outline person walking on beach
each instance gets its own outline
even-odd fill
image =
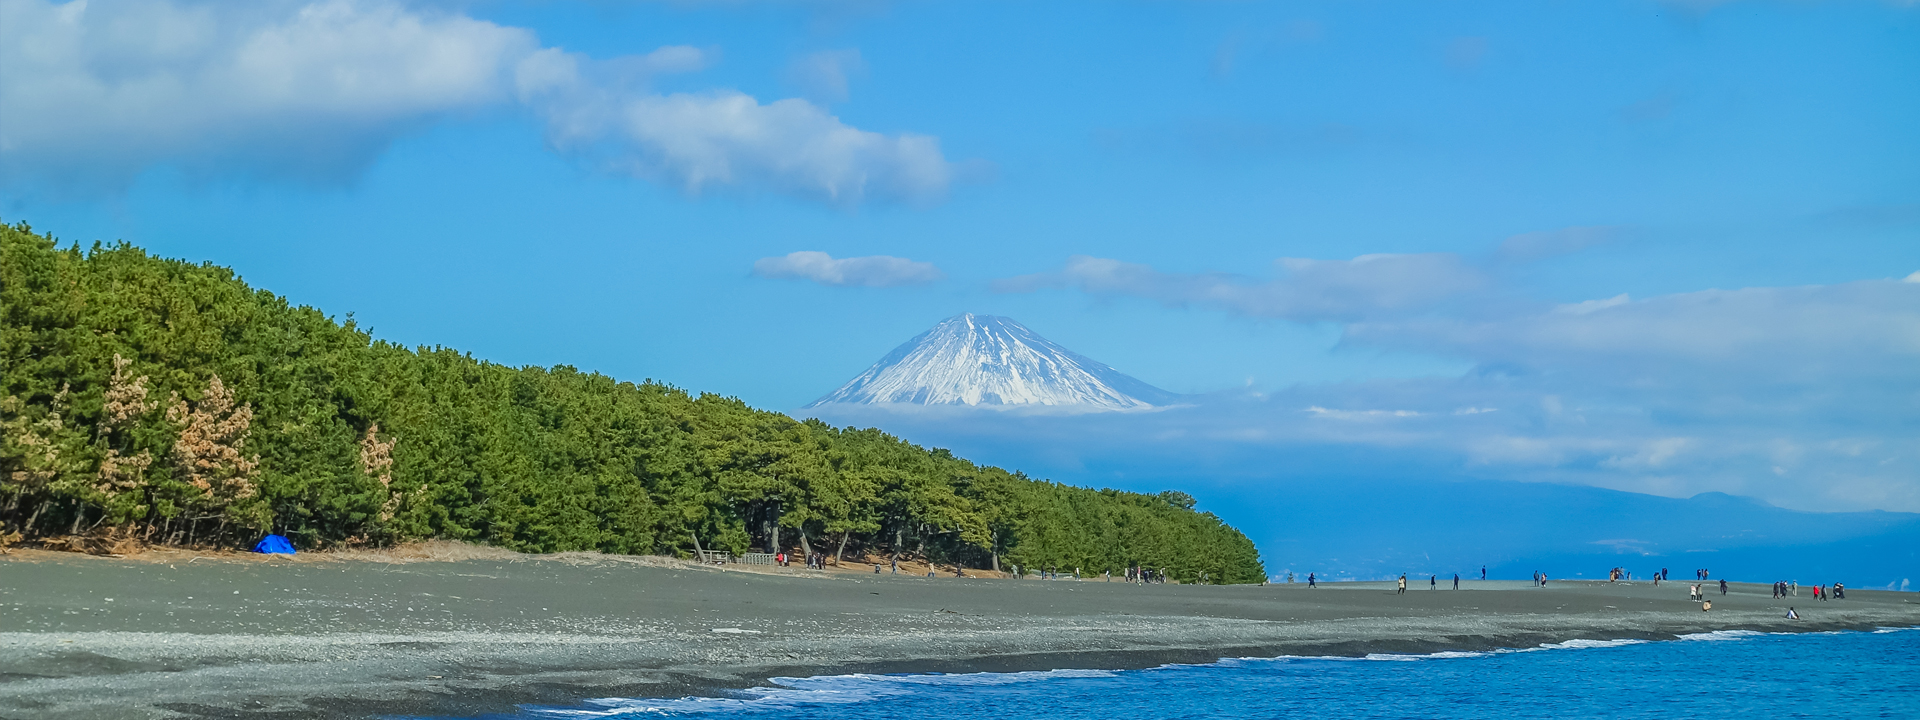
[[[1430,590],[1437,590],[1437,575],[1430,575]]]
[[[1727,581],[1723,579],[1719,581],[1720,590],[1723,596],[1728,593],[1728,588]]]
[[[1487,579],[1487,568],[1483,565],[1481,573],[1481,578],[1483,581]]]
[[[1397,594],[1404,594],[1406,590],[1406,577],[1403,573],[1398,580],[1398,585]]]
[[[1308,584],[1310,589],[1317,589],[1316,573],[1310,572],[1308,578]]]
[[[1456,573],[1453,579],[1453,590],[1459,590],[1460,579],[1459,575]]]

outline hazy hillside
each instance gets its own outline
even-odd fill
[[[1316,568],[1342,576],[1381,577],[1402,572],[1464,575],[1486,564],[1496,577],[1523,578],[1536,569],[1558,577],[1604,577],[1608,569],[1619,565],[1643,576],[1663,566],[1690,579],[1695,568],[1710,568],[1716,577],[1750,581],[1844,582],[1855,587],[1899,588],[1902,580],[1920,583],[1920,515],[1879,511],[1834,513],[1800,512],[1720,493],[1674,498],[1570,485],[1467,480],[1410,482],[1349,479],[1338,482],[1281,482],[1242,496],[1266,506],[1299,509],[1283,527],[1251,522],[1242,526],[1264,544],[1273,569]]]

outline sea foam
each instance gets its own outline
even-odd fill
[[[1369,665],[1426,661],[1463,661],[1553,650],[1594,650],[1656,644],[1678,649],[1693,643],[1667,643],[1629,638],[1604,640],[1575,639],[1523,648],[1506,648],[1484,651],[1445,651],[1425,654],[1375,653],[1359,657],[1321,656],[1291,656],[1224,658],[1213,663],[1171,664],[1135,671],[1070,669],[1003,673],[904,674],[857,674],[770,678],[770,686],[739,690],[722,697],[646,698],[601,698],[568,707],[522,707],[520,717],[581,719],[663,716],[771,717],[841,715],[839,710],[807,710],[827,706],[846,707],[847,717],[871,717],[877,710],[857,710],[853,707],[877,703],[912,702],[931,693],[996,693],[1043,699],[1075,694],[1072,685],[1046,685],[1066,681],[1120,682],[1122,687],[1162,684],[1146,679],[1166,672],[1167,682],[1211,684],[1216,681],[1207,672],[1256,672],[1297,663],[1304,672],[1291,677],[1319,677],[1313,663],[1333,663],[1324,668],[1342,667],[1345,674]],[[1865,632],[1773,633],[1744,630],[1725,630],[1681,635],[1679,641],[1736,642],[1789,636],[1824,635],[1864,636],[1917,631],[1919,627],[1883,628]],[[1603,663],[1639,662],[1609,653]],[[1019,689],[1023,686],[1037,686],[1043,690]]]

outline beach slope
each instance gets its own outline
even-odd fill
[[[454,560],[365,557],[208,555],[174,551],[119,559],[34,551],[0,557],[0,718],[327,717],[504,713],[523,703],[563,704],[598,696],[674,696],[750,686],[775,676],[853,672],[1002,671],[1075,667],[1124,668],[1242,656],[1408,653],[1532,646],[1575,639],[1665,638],[1718,630],[1805,631],[1920,625],[1914,593],[1852,590],[1844,601],[1770,597],[1768,585],[1735,584],[1725,597],[1713,589],[1711,612],[1688,600],[1686,583],[1556,581],[1541,589],[1523,581],[1464,582],[1461,590],[1428,590],[1423,581],[1401,596],[1390,583],[1254,586],[1131,585],[1119,582],[942,578],[800,571],[738,572],[661,559],[587,555],[531,556],[501,552]],[[1790,605],[1803,619],[1784,619]]]

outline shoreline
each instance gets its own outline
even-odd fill
[[[215,557],[182,552],[117,559],[52,553],[0,556],[0,718],[62,718],[467,716],[511,711],[523,704],[570,706],[589,698],[713,695],[770,684],[770,679],[867,673],[994,672],[1064,669],[1123,670],[1242,657],[1343,656],[1521,649],[1576,639],[1664,640],[1718,630],[1809,632],[1920,626],[1915,593],[1853,590],[1844,602],[1787,598],[1805,619],[1787,622],[1763,585],[1738,584],[1707,613],[1686,599],[1686,583],[1559,581],[1538,589],[1526,581],[1468,581],[1460,591],[1413,589],[1400,596],[1386,582],[1256,586],[1140,586],[1117,582],[934,578],[798,570],[722,570],[669,559],[587,555],[525,556],[479,547],[460,557]]]

